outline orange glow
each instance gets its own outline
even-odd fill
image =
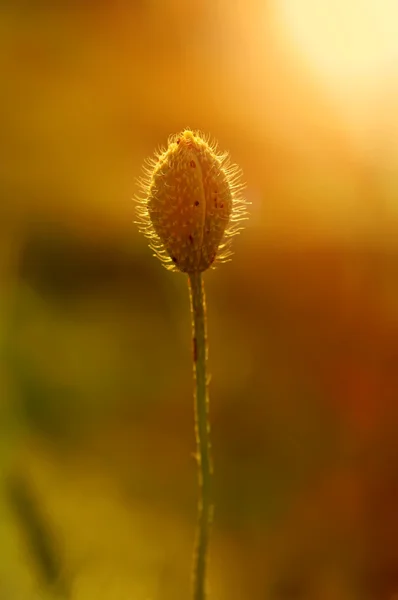
[[[354,80],[374,78],[382,73],[390,72],[398,65],[398,3],[394,0],[349,0],[325,0],[321,3],[317,0],[283,0],[280,4],[286,22],[299,45],[320,73],[330,82],[338,84],[346,80]]]

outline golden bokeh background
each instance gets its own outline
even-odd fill
[[[154,258],[133,222],[135,182],[144,160],[172,134],[188,126],[211,134],[243,169],[252,213],[244,233],[236,239],[234,261],[206,274],[210,348],[210,390],[216,509],[211,550],[209,580],[212,600],[392,599],[398,591],[398,235],[398,124],[398,6],[395,1],[225,0],[190,2],[179,0],[88,1],[78,2],[3,2],[0,11],[0,65],[2,76],[0,103],[0,476],[0,599],[54,598],[62,592],[72,600],[176,600],[190,598],[190,572],[196,509],[189,300],[185,275],[168,273]],[[63,584],[54,590],[48,584],[60,575]]]

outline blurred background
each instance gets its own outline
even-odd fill
[[[3,2],[0,15],[0,132],[0,600],[64,597],[76,600],[176,600],[190,598],[190,567],[196,517],[190,318],[186,276],[163,270],[136,229],[133,198],[143,161],[173,133],[188,127],[211,133],[243,169],[251,215],[245,231],[234,241],[234,261],[204,275],[208,300],[211,419],[215,475],[215,518],[211,548],[209,579],[212,600],[393,599],[398,592],[398,236],[398,120],[398,3],[394,0],[202,0],[193,3],[180,0],[86,1],[78,2]]]

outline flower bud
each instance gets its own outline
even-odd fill
[[[189,273],[206,271],[216,261],[223,261],[230,255],[228,244],[230,237],[239,230],[238,224],[245,217],[246,203],[241,197],[240,169],[229,163],[228,154],[218,154],[216,145],[196,132],[185,130],[180,134],[170,138],[167,149],[158,153],[154,159],[148,161],[149,168],[145,169],[146,178],[140,180],[143,196],[138,199],[138,211],[140,228],[149,239],[152,248],[167,268]]]

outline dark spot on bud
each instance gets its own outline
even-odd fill
[[[195,201],[195,206],[198,206],[199,205],[199,201]]]
[[[224,208],[224,203],[221,203],[220,206],[221,209]]]
[[[210,229],[207,229],[206,232],[206,234],[209,234],[210,233]]]
[[[190,161],[190,165],[192,168],[196,168],[196,164],[194,160],[192,160]]]
[[[173,256],[171,257],[173,262],[176,263],[177,263],[177,258]]]
[[[176,141],[177,145],[178,144],[180,143],[180,139],[179,137]]]
[[[193,243],[193,237],[190,233],[189,238],[190,243]]]
[[[215,208],[217,208],[217,198],[214,199]]]

